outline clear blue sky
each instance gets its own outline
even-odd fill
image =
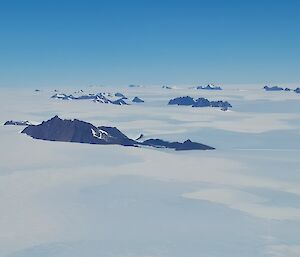
[[[248,1],[220,0],[195,1],[191,0],[102,0],[94,1],[84,0],[80,1],[72,0],[24,0],[20,1],[10,0],[0,0],[0,86],[84,86],[92,84],[117,85],[125,85],[133,83],[144,84],[191,84],[212,82],[221,83],[282,83],[287,82],[300,83],[300,1],[286,0],[279,1],[257,0]]]

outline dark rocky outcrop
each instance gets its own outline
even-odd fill
[[[195,89],[211,90],[222,90],[222,89],[220,86],[216,86],[212,84],[208,84],[207,86],[199,86]]]
[[[53,141],[72,142],[94,144],[111,144],[130,145],[134,145],[135,142],[127,137],[116,128],[112,127],[97,127],[87,122],[81,121],[76,119],[72,120],[60,119],[57,115],[49,120],[44,122],[38,125],[30,125],[24,129],[21,133],[26,134],[36,139],[39,139]]]
[[[132,102],[137,103],[145,103],[143,102],[145,101],[140,98],[136,96],[136,97],[133,98]]]
[[[113,101],[109,101],[113,104],[118,105],[128,105],[128,103],[123,100],[125,99],[121,98]]]
[[[271,87],[267,86],[264,86],[264,90],[267,91],[287,91],[287,92],[292,90],[289,88],[284,88],[276,86],[269,86]]]
[[[6,125],[10,125],[23,126],[27,126],[32,124],[28,121],[18,121],[10,120],[8,121],[7,121],[3,124]]]
[[[225,101],[220,101],[221,100],[217,101],[210,101],[210,106],[213,107],[228,108],[232,108],[232,106],[229,102]]]
[[[199,98],[195,100],[191,97],[187,96],[183,97],[178,97],[170,100],[168,104],[171,105],[180,105],[196,107],[217,107],[225,109],[231,108],[232,106],[229,102],[225,101],[217,100],[219,101],[209,101],[208,99],[204,98]]]
[[[208,99],[204,98],[198,98],[192,106],[193,107],[208,107],[212,104],[211,103]]]
[[[294,92],[296,93],[300,93],[300,88],[299,87],[295,89]]]
[[[282,91],[285,90],[281,87],[275,86],[269,86],[271,87],[267,86],[264,86],[265,91]]]
[[[183,143],[177,142],[170,142],[159,139],[149,139],[143,142],[137,142],[143,137],[142,135],[136,140],[130,139],[128,137],[115,127],[111,127],[103,126],[97,127],[87,122],[81,121],[76,119],[72,120],[60,119],[57,115],[49,120],[45,121],[38,125],[28,125],[21,133],[27,134],[33,138],[38,139],[52,141],[70,142],[105,145],[114,144],[126,146],[149,146],[157,148],[168,148],[178,150],[208,150],[215,149],[209,146],[187,140]]]
[[[141,143],[144,145],[156,147],[161,148],[168,148],[178,150],[176,151],[183,150],[212,150],[215,148],[206,145],[194,142],[190,141],[192,140],[187,140],[182,143],[178,142],[170,142],[159,139],[149,139]]]
[[[188,96],[183,96],[185,97],[178,97],[170,100],[168,104],[169,105],[182,105],[187,106],[194,105],[195,103],[194,99],[192,97]]]
[[[101,126],[97,128],[99,129],[98,130],[101,134],[101,138],[104,139],[105,139],[105,141],[110,143],[111,144],[117,144],[127,146],[132,146],[136,145],[136,144],[135,140],[129,139],[128,137],[115,127]]]
[[[102,94],[97,94],[94,99],[93,101],[99,103],[103,103],[108,104],[112,102]]]
[[[119,99],[114,100],[112,99],[107,98],[112,96],[110,95],[112,94],[108,93],[88,94],[88,95],[75,96],[71,94],[69,95],[65,94],[61,94],[55,93],[51,98],[63,100],[91,100],[98,103],[112,104],[119,105],[127,105],[129,104],[125,102],[124,99],[128,99],[125,96],[120,93],[116,93],[115,95],[121,95],[123,96]]]

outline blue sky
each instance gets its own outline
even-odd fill
[[[208,1],[178,0],[102,0],[94,1],[84,0],[80,1],[54,0],[32,1],[0,0],[0,86],[32,86],[36,87],[51,86],[82,86],[100,84],[109,85],[146,84],[198,84],[211,82],[218,83],[300,83],[300,30],[299,1],[272,1],[264,0],[256,1],[212,0]]]

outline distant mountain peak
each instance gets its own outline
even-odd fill
[[[223,89],[219,86],[215,86],[214,84],[209,84],[205,86],[198,86],[197,89],[210,90],[221,90]]]
[[[191,97],[189,96],[186,96],[182,97],[177,97],[173,99],[171,99],[168,103],[168,105],[180,105],[184,106],[201,107],[219,107],[223,109],[223,110],[227,110],[227,109],[232,107],[232,105],[227,101],[220,101],[222,100],[214,101],[209,101],[208,99],[201,97],[195,100]]]
[[[140,98],[136,96],[132,99],[132,102],[139,103],[145,103],[143,102],[145,101]]]
[[[8,121],[7,121],[3,124],[5,125],[9,125],[22,126],[26,126],[31,125],[33,124],[28,121],[20,121],[10,120]]]

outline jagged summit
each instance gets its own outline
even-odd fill
[[[209,84],[205,86],[199,86],[195,89],[211,90],[221,90],[223,89],[219,86],[215,86],[214,84]]]
[[[71,94],[70,95],[61,93],[57,93],[50,97],[54,99],[67,100],[91,100],[97,103],[113,104],[118,105],[127,105],[129,104],[123,100],[127,99],[123,94],[119,93],[114,94],[115,97],[119,97],[117,98],[113,98],[113,96],[109,93],[105,93],[89,94],[85,95],[75,96]]]
[[[8,121],[7,121],[3,124],[6,125],[10,125],[23,126],[27,126],[32,124],[28,121],[20,121],[10,120]]]

